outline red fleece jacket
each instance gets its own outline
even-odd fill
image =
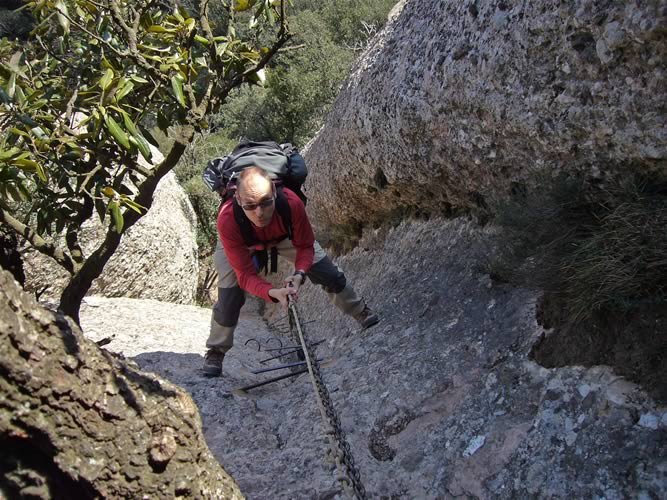
[[[231,198],[222,207],[217,218],[217,230],[227,258],[235,272],[241,288],[269,302],[274,302],[267,292],[275,286],[260,277],[255,269],[251,256],[254,249],[259,250],[273,246],[288,232],[276,210],[275,209],[271,221],[266,227],[260,228],[252,225],[257,240],[263,243],[250,248],[246,246],[239,227],[234,218],[233,204]],[[283,188],[283,192],[287,197],[291,212],[293,237],[291,242],[296,249],[295,269],[308,271],[312,265],[314,256],[314,234],[306,214],[304,204],[298,196],[288,189]]]

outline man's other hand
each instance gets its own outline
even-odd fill
[[[293,298],[296,298],[297,291],[297,287],[293,286],[286,286],[288,287],[278,289],[274,288],[269,290],[268,295],[273,298],[277,300],[283,307],[288,308],[288,296],[293,296]]]

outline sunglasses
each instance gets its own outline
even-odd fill
[[[248,211],[252,211],[259,207],[263,208],[267,208],[271,206],[276,198],[272,197],[265,200],[261,201],[257,203],[243,204],[240,203],[240,200],[237,199],[242,209]]]

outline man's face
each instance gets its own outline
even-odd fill
[[[271,221],[275,208],[275,190],[272,182],[260,177],[249,180],[236,194],[237,200],[243,209],[245,214],[254,225],[258,227],[266,227]]]

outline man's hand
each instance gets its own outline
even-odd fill
[[[288,296],[292,296],[296,299],[297,287],[292,286],[288,286],[288,287],[276,289],[276,288],[269,290],[268,295],[273,298],[277,300],[283,307],[288,308]]]
[[[286,287],[290,287],[290,283],[297,291],[303,282],[304,278],[301,274],[295,274],[286,278],[284,281]]]

